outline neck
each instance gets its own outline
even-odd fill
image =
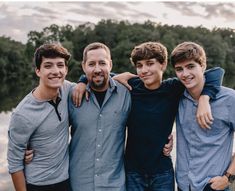
[[[204,86],[204,82],[202,82],[202,83],[197,86],[197,87],[190,89],[188,89],[189,94],[191,95],[194,100],[199,100],[200,97]]]
[[[46,100],[51,100],[55,101],[58,96],[59,92],[59,88],[57,89],[46,89],[39,85],[35,90],[33,93],[33,96],[38,99],[43,101]]]
[[[155,84],[151,84],[147,85],[149,84],[144,84],[145,88],[149,89],[150,90],[154,90],[159,88],[162,82],[162,80],[158,80],[160,81],[153,83]]]

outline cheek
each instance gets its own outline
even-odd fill
[[[136,68],[136,72],[138,76],[139,75],[141,74],[141,69]]]
[[[181,79],[179,78],[181,78],[181,73],[177,72],[176,73],[177,78]]]

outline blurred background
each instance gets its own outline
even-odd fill
[[[131,1],[127,2],[123,1],[113,1],[91,2],[87,1],[79,2],[59,2],[53,1],[49,2],[45,1],[37,2],[22,2],[0,1],[0,81],[1,85],[0,92],[0,191],[12,191],[13,187],[8,173],[6,160],[7,132],[10,116],[12,111],[23,97],[34,87],[37,85],[37,79],[34,72],[33,54],[36,48],[45,42],[59,42],[69,50],[73,56],[69,65],[69,73],[67,79],[76,82],[82,73],[81,65],[82,53],[85,46],[90,43],[96,41],[102,42],[110,47],[113,61],[113,72],[121,72],[125,71],[136,72],[129,61],[130,53],[134,46],[143,42],[150,41],[159,41],[167,47],[169,54],[177,44],[186,41],[193,41],[202,45],[206,51],[208,68],[215,66],[219,66],[225,69],[226,73],[222,84],[235,89],[235,1],[226,1],[220,2],[186,1],[188,2],[164,1],[160,2],[156,1]],[[164,78],[175,76],[173,69],[169,64],[168,68],[164,75]],[[172,156],[175,157],[175,149]]]

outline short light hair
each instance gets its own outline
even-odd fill
[[[167,59],[168,55],[167,50],[165,46],[158,42],[146,42],[139,45],[135,46],[131,53],[131,57],[130,59],[132,64],[135,65],[136,65],[138,61],[143,60],[151,59],[155,58],[160,64],[167,63]]]
[[[177,63],[178,62],[182,62],[188,60],[193,60],[201,65],[206,67],[206,54],[202,46],[196,43],[192,42],[183,42],[175,47],[171,54],[171,63],[174,68]]]
[[[38,68],[39,70],[42,62],[42,58],[54,58],[58,57],[66,59],[65,60],[65,64],[68,65],[68,62],[71,56],[71,55],[66,48],[64,48],[61,44],[57,43],[46,43],[37,48],[34,54],[34,59],[37,70]]]
[[[82,65],[83,63],[84,65],[87,60],[87,55],[88,51],[93,50],[99,49],[103,49],[107,52],[110,59],[111,59],[111,55],[110,50],[105,44],[98,42],[93,42],[95,43],[88,44],[85,48],[83,52],[83,58]]]

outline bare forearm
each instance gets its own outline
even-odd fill
[[[232,160],[228,169],[227,168],[227,172],[233,175],[235,175],[235,153],[232,158]]]
[[[20,171],[16,172],[12,174],[11,175],[14,186],[16,191],[27,191],[26,186],[25,177],[23,171]]]

